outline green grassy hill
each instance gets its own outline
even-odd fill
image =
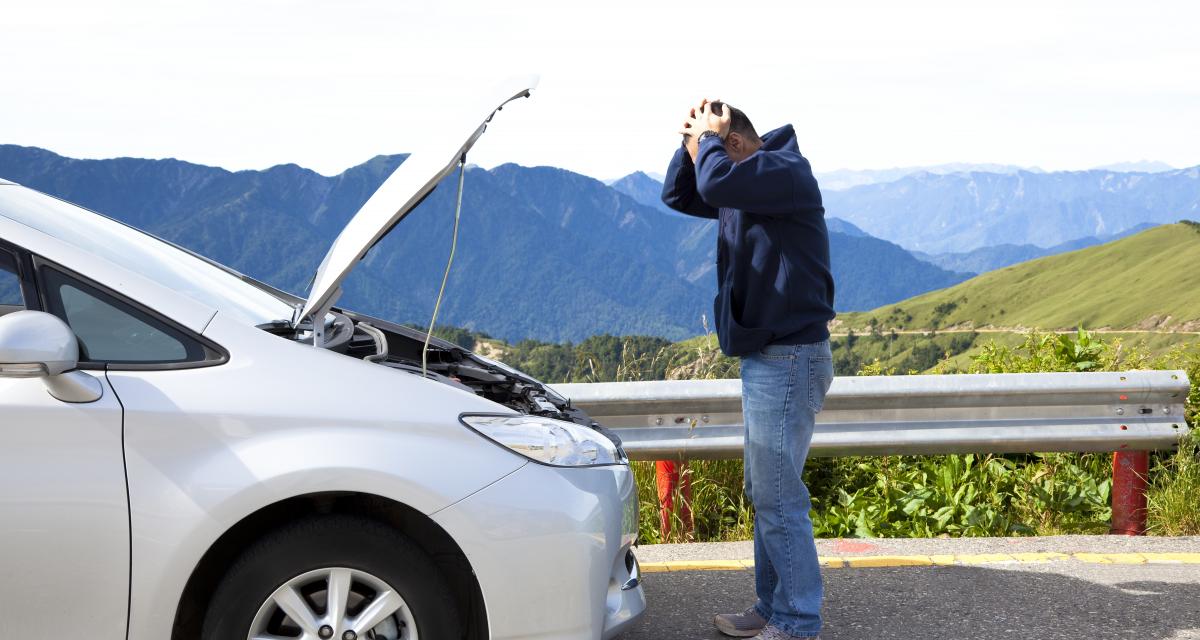
[[[866,312],[842,314],[832,329],[836,332],[854,331],[864,333],[871,331],[949,329],[1067,329],[1076,327],[1200,332],[1200,223],[1183,222],[1162,226],[1106,244],[1026,262],[975,277],[960,284]]]

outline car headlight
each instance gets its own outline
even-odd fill
[[[610,465],[624,463],[615,444],[602,434],[592,429],[570,422],[529,415],[463,415],[460,420],[467,426],[496,443],[536,462],[553,466],[576,467]]]

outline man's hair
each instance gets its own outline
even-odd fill
[[[730,132],[736,132],[752,141],[757,141],[760,139],[752,123],[743,111],[730,105],[727,105],[720,101],[711,102],[713,113],[719,116],[722,115],[724,107],[730,110]]]

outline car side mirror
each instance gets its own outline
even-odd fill
[[[75,403],[96,401],[102,396],[103,387],[99,381],[84,372],[75,371],[78,364],[78,341],[70,327],[56,316],[40,311],[22,310],[0,316],[0,377],[19,378],[39,377],[43,379],[50,394],[59,400]]]

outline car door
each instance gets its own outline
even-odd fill
[[[88,371],[103,387],[102,396],[94,402],[72,404],[51,397],[42,378],[0,378],[0,577],[0,638],[83,638],[110,640],[126,638],[130,552],[129,515],[122,445],[122,407],[101,371]],[[31,275],[32,261],[0,243],[0,315],[40,306]]]

